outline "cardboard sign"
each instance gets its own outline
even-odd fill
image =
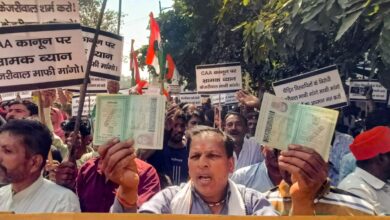
[[[335,66],[330,66],[324,68],[300,75],[278,81],[278,82],[273,83],[273,86],[276,96],[280,97],[292,102],[331,108],[339,108],[347,105],[347,100],[337,67]]]
[[[197,92],[209,93],[213,92],[232,91],[236,91],[242,89],[242,79],[241,68],[240,63],[227,63],[225,64],[201,65],[196,66],[196,74]]]
[[[96,102],[96,95],[88,95],[86,96],[85,97],[84,105],[83,109],[82,116],[87,116],[91,114]],[[73,96],[72,99],[72,116],[76,116],[78,111],[79,105],[79,96]]]
[[[94,93],[92,94],[99,93],[107,93],[107,79],[102,78],[98,77],[90,76],[90,82],[87,87],[87,93]],[[79,85],[75,86],[67,87],[66,89],[73,92],[80,92],[80,86],[82,85]]]
[[[94,76],[109,79],[120,81],[122,64],[123,42],[123,37],[118,35],[103,31],[100,31],[92,64],[91,69],[91,75]],[[90,28],[86,27],[82,27],[83,33],[83,37],[85,53],[88,60],[90,50],[92,45],[95,32],[95,29]]]
[[[193,104],[197,106],[201,106],[202,105],[201,100],[201,95],[199,94],[180,94],[179,97],[181,103],[188,103]]]
[[[49,22],[78,23],[80,23],[79,12],[79,4],[77,0],[55,0],[57,1],[49,0],[25,0],[21,1],[9,0],[2,0],[0,3],[0,22],[1,26],[10,26],[18,24],[46,23]]]
[[[0,94],[1,100],[4,101],[9,101],[15,99],[19,96],[21,100],[22,99],[30,99],[32,96],[32,92],[30,91],[23,91],[21,92],[12,92],[4,93]]]
[[[210,95],[211,103],[213,105],[224,104],[226,105],[238,103],[238,100],[236,98],[235,93],[223,93],[221,94],[216,94]]]
[[[372,97],[374,101],[386,102],[387,98],[387,89],[381,85],[378,81],[374,80],[375,81],[363,80],[351,80],[350,83],[349,96],[350,100],[354,101],[355,100],[367,100],[367,94],[371,86],[373,90]]]
[[[83,49],[81,30],[80,24],[52,24],[50,25],[32,25],[24,26],[4,27],[0,28],[0,46],[1,50],[0,57],[0,92],[7,92],[33,90],[62,87],[81,84],[85,75],[85,69],[86,61]]]

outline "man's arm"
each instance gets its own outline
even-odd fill
[[[135,155],[133,145],[134,144],[133,140],[128,140],[123,142],[119,142],[118,138],[115,138],[102,145],[99,147],[98,151],[101,156],[102,160],[102,164],[101,169],[106,177],[119,185],[116,195],[115,202],[112,210],[116,211],[120,211],[114,209],[118,204],[115,203],[119,202],[123,209],[129,212],[136,212],[137,210],[138,188],[139,178],[136,164],[134,160],[136,156]]]
[[[292,206],[290,212],[291,215],[315,215],[314,201],[327,182],[327,165],[320,155],[312,149],[297,145],[289,145],[288,150],[282,151],[278,161],[279,167],[282,171],[286,171],[291,174],[291,178],[290,195],[292,199]]]

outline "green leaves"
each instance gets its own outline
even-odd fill
[[[350,14],[344,18],[343,17],[342,23],[337,33],[337,35],[335,39],[337,41],[343,36],[345,32],[349,30],[349,29],[357,20],[362,13],[363,11],[361,10],[359,11],[357,11],[351,14]]]
[[[243,5],[246,6],[250,3],[250,0],[242,0]]]

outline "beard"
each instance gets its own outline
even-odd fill
[[[0,164],[0,184],[10,184],[11,182],[11,178],[9,176],[6,168]]]

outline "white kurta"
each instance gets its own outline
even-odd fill
[[[40,177],[35,182],[25,189],[13,195],[11,185],[7,185],[0,188],[0,211],[4,212],[27,213],[40,213],[63,212],[80,212],[80,207],[78,197],[70,190],[50,181]]]

